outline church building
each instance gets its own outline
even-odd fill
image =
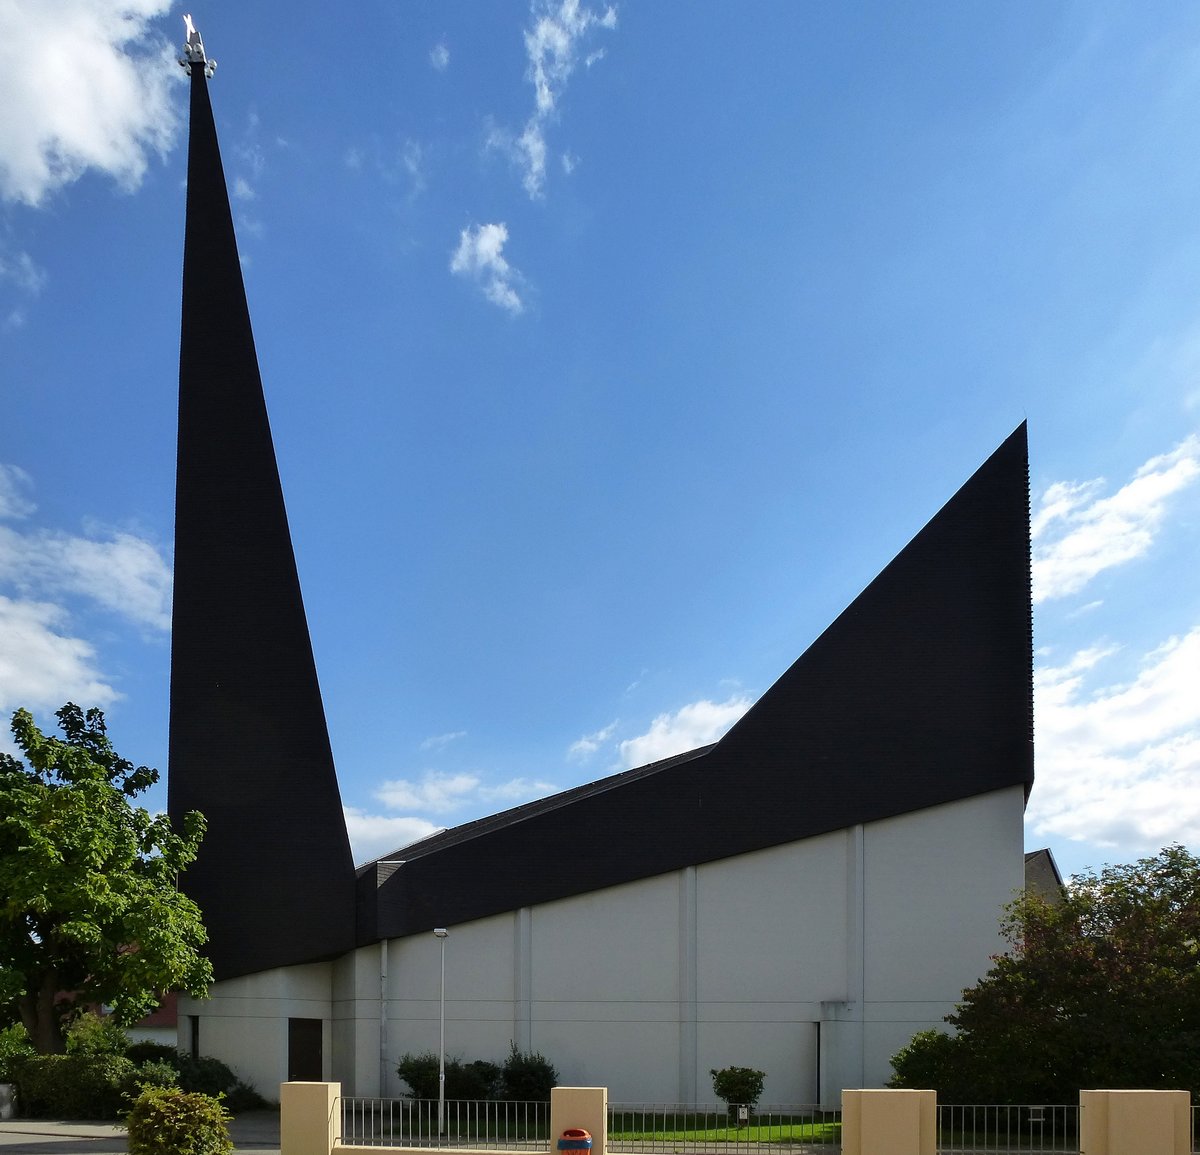
[[[191,99],[182,314],[168,793],[173,818],[195,808],[208,816],[208,839],[180,884],[202,907],[216,979],[209,1000],[179,999],[180,1046],[221,1058],[271,1099],[286,1078],[341,1080],[345,1094],[399,1095],[398,1056],[437,1049],[443,951],[447,1054],[501,1060],[512,1046],[549,1057],[566,1085],[607,1085],[611,1102],[713,1103],[709,1068],[747,1065],[767,1072],[763,1103],[836,1105],[842,1088],[881,1086],[893,1055],[916,1031],[937,1025],[1001,949],[1000,910],[1024,884],[1023,812],[1033,781],[1030,550],[1026,427],[1020,425],[719,742],[436,834],[356,869],[351,856],[263,394],[200,41],[192,32],[187,49]]]

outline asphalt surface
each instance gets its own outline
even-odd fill
[[[0,1122],[0,1155],[102,1155],[127,1152],[127,1139],[123,1128],[112,1122],[68,1122],[14,1119]],[[277,1155],[280,1147],[279,1111],[253,1111],[236,1116],[230,1123],[230,1131],[236,1151],[264,1155]]]

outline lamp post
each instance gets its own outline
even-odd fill
[[[445,1091],[445,941],[448,935],[447,928],[435,928],[433,932],[439,941],[440,951],[440,1005],[439,1028],[439,1058],[438,1081],[439,1098],[438,1105],[438,1131],[439,1139],[444,1133]]]

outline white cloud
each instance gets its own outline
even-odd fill
[[[673,714],[662,714],[656,717],[645,734],[621,742],[620,749],[624,765],[634,767],[643,765],[711,743],[723,735],[753,704],[751,698],[736,696],[720,704],[705,699],[685,706]]]
[[[499,802],[515,805],[554,793],[560,788],[556,785],[547,781],[518,777],[494,786],[480,788],[479,797],[486,802]]]
[[[1026,819],[1038,836],[1056,835],[1134,853],[1151,851],[1170,841],[1200,842],[1200,636],[1200,626],[1145,655],[1135,679],[1125,683],[1088,688],[1088,681],[1116,651],[1115,646],[1098,646],[1079,652],[1062,665],[1040,670],[1035,679],[1038,778]]]
[[[515,315],[523,311],[524,305],[514,286],[514,281],[519,281],[520,275],[503,257],[503,249],[509,237],[505,223],[490,223],[461,230],[459,244],[451,260],[450,269],[452,273],[468,278],[480,286],[488,300]]]
[[[145,173],[149,154],[164,154],[174,139],[179,117],[170,98],[170,88],[183,74],[174,62],[175,50],[151,29],[150,21],[170,11],[169,0],[7,0],[0,5],[0,158],[0,199],[37,206],[52,192],[93,169],[110,176],[126,189],[136,188]]]
[[[235,199],[250,201],[256,198],[255,190],[245,178],[239,176],[235,178],[232,191]]]
[[[535,200],[543,195],[546,175],[546,127],[557,113],[559,99],[578,63],[582,46],[594,29],[614,30],[617,25],[616,9],[610,6],[602,12],[581,5],[578,0],[534,0],[531,6],[532,23],[523,35],[528,65],[525,78],[534,86],[535,108],[519,136],[498,130],[489,134],[488,147],[506,150],[522,172],[522,184],[529,196]],[[601,49],[590,52],[585,59],[585,66],[590,67],[604,56]]]
[[[1047,488],[1032,519],[1034,601],[1039,602],[1076,593],[1101,572],[1143,556],[1151,547],[1165,518],[1170,499],[1200,477],[1200,437],[1192,434],[1170,452],[1148,460],[1122,488],[1109,497],[1102,496],[1104,480],[1055,483]]]
[[[370,814],[358,808],[345,806],[344,813],[355,864],[367,862],[430,836],[443,828],[418,817],[398,817]]]
[[[80,595],[138,624],[168,630],[170,623],[171,572],[164,558],[152,544],[127,532],[115,532],[105,540],[41,530],[23,534],[0,525],[0,581],[13,586],[24,595]]]
[[[120,696],[96,669],[94,648],[87,642],[63,631],[68,616],[61,607],[48,603],[29,600],[14,600],[0,594],[0,699],[0,711],[6,715],[21,706],[35,710],[56,708],[69,700],[105,707]]]
[[[445,44],[438,43],[430,52],[429,57],[430,63],[434,70],[440,72],[444,72],[450,64],[450,53]]]
[[[481,780],[475,775],[462,773],[446,775],[427,770],[418,782],[405,779],[387,780],[374,793],[376,798],[393,810],[411,809],[442,813],[461,808],[464,802],[477,793]]]
[[[25,492],[32,488],[32,480],[27,472],[19,467],[0,463],[0,520],[10,520],[28,517],[36,510],[36,506]]]
[[[567,754],[568,758],[574,760],[585,760],[598,750],[611,739],[617,728],[618,723],[615,721],[606,727],[591,734],[585,735],[574,742],[569,748]]]
[[[419,744],[422,751],[439,750],[466,736],[465,729],[428,737]]]
[[[36,264],[28,253],[23,252],[8,256],[0,251],[0,280],[10,281],[22,291],[31,296],[36,296],[44,287],[47,277],[45,271]]]

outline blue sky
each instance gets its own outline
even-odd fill
[[[1030,422],[1035,542],[1038,779],[1027,815],[1028,846],[1050,845],[1067,872],[1200,838],[1200,10],[1158,3],[759,5],[455,5],[373,0],[342,6],[215,1],[190,11],[218,68],[211,87],[290,519],[351,833],[360,859],[440,828],[716,738],[799,655],[1023,418]],[[0,10],[0,711],[27,704],[44,720],[66,699],[105,706],[118,749],[136,760],[164,766],[186,91],[178,57],[186,8],[159,0],[13,0]]]

